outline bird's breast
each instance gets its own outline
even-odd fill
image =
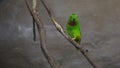
[[[76,24],[76,22],[72,22],[68,23],[70,26],[75,26]]]

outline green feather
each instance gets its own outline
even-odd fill
[[[80,24],[78,18],[79,17],[75,14],[71,14],[66,25],[66,30],[69,36],[75,41],[79,44],[80,44],[81,40],[81,35]]]

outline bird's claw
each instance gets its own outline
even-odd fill
[[[72,38],[73,42],[76,38]]]

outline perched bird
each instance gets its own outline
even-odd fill
[[[66,30],[68,34],[72,39],[73,40],[77,42],[79,45],[81,41],[81,35],[80,24],[78,23],[80,23],[78,19],[78,15],[76,14],[71,14],[66,25]]]

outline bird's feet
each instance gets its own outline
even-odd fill
[[[76,38],[72,38],[72,39],[74,42]]]

